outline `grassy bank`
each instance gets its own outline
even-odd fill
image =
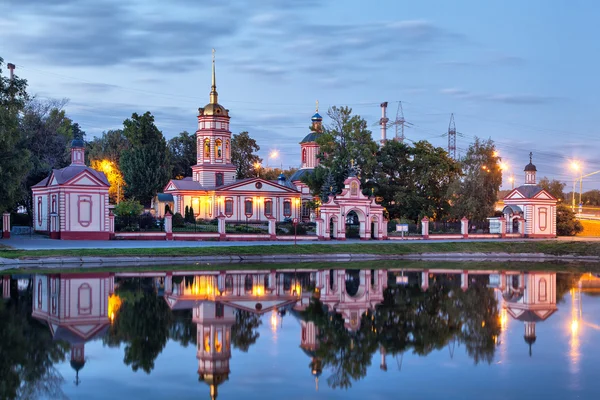
[[[541,253],[551,255],[569,255],[600,256],[600,243],[596,242],[542,241],[527,241],[485,242],[446,242],[430,243],[414,242],[373,244],[363,243],[350,245],[336,244],[306,244],[295,246],[281,246],[275,245],[232,247],[203,247],[169,248],[125,249],[28,250],[14,250],[0,249],[0,257],[13,259],[57,257],[115,257],[119,256],[146,257],[162,256],[175,257],[179,256],[272,255],[283,254],[292,255],[299,254],[313,255],[341,253],[401,255],[427,253]]]
[[[206,270],[215,271],[225,270],[229,271],[250,270],[295,270],[318,269],[381,269],[403,271],[430,269],[456,269],[457,273],[463,270],[470,270],[535,271],[567,272],[580,273],[589,272],[600,273],[600,264],[579,262],[562,263],[558,262],[533,262],[511,261],[507,262],[473,261],[423,261],[401,260],[376,260],[378,261],[348,262],[326,262],[282,263],[252,263],[218,264],[201,263],[190,265],[155,265],[127,266],[123,267],[117,266],[94,267],[92,272],[110,272],[114,273],[131,272],[172,272],[202,271]],[[2,271],[2,275],[20,274],[75,273],[89,273],[92,268],[82,267],[64,267],[51,269],[36,267],[24,267],[26,268],[11,269]]]

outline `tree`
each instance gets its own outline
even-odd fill
[[[110,200],[114,203],[118,203],[123,200],[125,191],[125,181],[120,166],[121,155],[123,151],[129,148],[129,143],[122,130],[110,130],[102,133],[102,137],[97,137],[87,143],[86,148],[86,157],[89,161],[89,165],[94,169],[104,172],[110,185],[109,192]]]
[[[131,199],[127,200],[121,202],[115,206],[114,211],[115,216],[122,217],[136,217],[140,215],[143,210],[143,205],[139,202],[135,200]]]
[[[120,170],[118,165],[108,159],[96,160],[91,160],[90,167],[105,174],[110,185],[109,190],[109,197],[112,203],[120,203],[123,199],[125,182],[121,171]]]
[[[26,147],[22,133],[19,127],[19,115],[23,110],[28,99],[27,90],[27,81],[16,77],[12,80],[2,76],[3,60],[0,56],[0,149],[3,149],[0,153],[0,193],[0,212],[7,211],[13,209],[22,196],[21,185],[27,174],[30,167],[29,152]]]
[[[70,149],[71,141],[76,137],[83,139],[85,135],[84,131],[66,115],[65,106],[69,101],[65,99],[59,100],[54,99],[42,100],[34,99],[26,104],[21,121],[21,129],[26,145],[30,152],[30,158],[31,168],[26,178],[23,182],[22,202],[30,211],[32,208],[31,187],[49,175],[53,169],[64,168],[70,164]]]
[[[154,118],[149,111],[141,116],[134,112],[131,118],[124,121],[123,135],[129,140],[130,148],[123,151],[120,161],[120,167],[126,184],[125,191],[127,196],[135,198],[144,204],[149,204],[152,198],[158,191],[163,189],[171,176],[169,152],[167,148],[165,139],[154,123]]]
[[[564,190],[566,184],[554,179],[550,180],[546,177],[543,177],[538,183],[538,185],[560,201],[566,201]]]
[[[600,190],[589,190],[591,191],[584,192],[582,195],[582,200],[583,204],[590,206],[600,206]],[[568,196],[567,199],[569,198]]]
[[[375,194],[383,199],[382,205],[386,208],[391,218],[406,218],[416,222],[424,216],[437,219],[447,216],[450,212],[450,203],[449,188],[458,179],[460,172],[458,163],[451,159],[448,154],[443,148],[435,147],[426,141],[420,141],[411,146],[395,141],[387,141],[377,154],[377,165],[373,187]]]
[[[255,164],[263,162],[262,160],[255,152],[259,151],[260,147],[255,140],[250,137],[248,132],[246,131],[233,135],[231,143],[231,161],[236,167],[236,175],[237,179],[240,179],[254,177],[256,173],[255,168]]]
[[[172,168],[172,179],[180,179],[192,175],[192,171],[191,167],[197,163],[197,146],[196,135],[183,131],[177,136],[169,140],[168,143]]]
[[[288,179],[299,169],[295,168],[291,168],[284,170],[283,170],[279,168],[272,168],[265,170],[262,175],[262,178],[266,180],[270,180],[274,181],[278,180],[279,176],[282,174]]]
[[[490,139],[484,141],[476,137],[474,143],[470,145],[465,157],[461,161],[461,167],[463,176],[461,180],[456,183],[458,187],[455,191],[455,203],[453,209],[453,213],[457,218],[466,217],[472,220],[484,220],[494,214],[494,206],[497,199],[497,193],[502,182],[502,174],[500,166],[501,159],[496,151],[494,142]]]
[[[258,328],[262,323],[260,315],[243,310],[236,310],[236,321],[231,330],[232,343],[234,347],[244,352],[247,352],[251,345],[256,342],[260,335],[257,331]]]
[[[583,227],[580,221],[576,219],[574,212],[567,205],[560,203],[557,206],[556,214],[557,213],[556,219],[557,223],[557,228],[556,226],[558,236],[574,236],[579,233],[583,232]]]
[[[316,139],[320,147],[318,156],[323,167],[329,169],[334,176],[338,189],[342,190],[344,181],[349,175],[351,166],[355,167],[358,176],[363,184],[368,180],[372,178],[376,164],[376,156],[377,146],[371,135],[371,131],[367,129],[367,122],[358,115],[352,115],[352,109],[348,107],[339,107],[333,106],[328,111],[328,115],[332,122],[330,126],[324,126],[322,134]],[[316,191],[315,196],[321,194]]]

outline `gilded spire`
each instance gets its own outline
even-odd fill
[[[216,90],[216,82],[215,61],[215,50],[213,47],[212,52],[212,83],[210,95],[210,104],[217,104],[218,102],[218,94]]]

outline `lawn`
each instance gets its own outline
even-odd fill
[[[538,253],[552,255],[573,255],[600,256],[600,244],[596,242],[544,241],[522,241],[482,242],[447,242],[425,243],[420,242],[373,244],[364,243],[350,245],[330,244],[306,244],[295,246],[280,246],[272,245],[233,247],[204,247],[170,248],[118,249],[35,250],[22,250],[0,249],[0,258],[17,258],[72,257],[115,257],[119,256],[148,257],[165,256],[169,257],[196,256],[213,256],[280,255],[313,255],[317,256],[323,254],[366,254],[399,255],[430,253]]]
[[[584,228],[583,232],[577,235],[577,236],[584,237],[600,237],[600,221],[588,220],[580,220],[580,221]]]

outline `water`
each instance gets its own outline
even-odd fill
[[[277,272],[264,269],[131,273],[95,272],[5,276],[1,282],[5,300],[0,303],[0,398],[145,399],[249,398],[328,399],[450,398],[454,399],[597,398],[600,387],[596,369],[600,359],[600,296],[600,279],[591,274],[538,271],[502,271],[430,270],[424,273],[415,269],[312,270],[305,263],[296,269]]]

